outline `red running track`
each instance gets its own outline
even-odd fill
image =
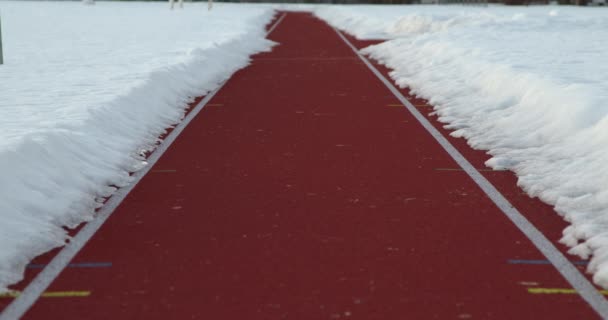
[[[558,294],[537,295],[528,293],[528,286],[568,289],[569,285],[552,266],[512,264],[508,261],[545,258],[465,174],[448,170],[459,167],[405,109],[391,106],[400,103],[326,24],[305,13],[289,13],[270,38],[282,44],[271,52],[256,56],[252,65],[234,75],[137,186],[73,262],[101,263],[92,268],[67,268],[48,291],[90,291],[87,297],[41,298],[26,315],[26,319],[508,319],[592,319],[598,316],[578,295]],[[554,215],[533,215],[544,230],[553,237],[562,225]],[[512,177],[505,173],[488,173],[501,188],[518,196]],[[548,208],[519,196],[514,205],[547,213]],[[467,150],[474,164],[481,165],[482,155]]]

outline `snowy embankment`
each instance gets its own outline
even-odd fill
[[[129,183],[129,173],[145,166],[141,152],[152,149],[165,129],[181,120],[190,97],[199,96],[215,88],[237,70],[247,65],[251,54],[269,50],[273,43],[265,39],[264,27],[275,13],[267,6],[217,4],[211,12],[206,11],[206,4],[185,3],[185,9],[170,11],[166,3],[99,2],[91,7],[78,2],[24,2],[0,1],[5,65],[0,66],[0,236],[0,291],[20,280],[26,264],[37,255],[64,244],[68,236],[62,226],[72,227],[91,219],[102,198],[111,195],[115,189],[108,186],[123,186]]]
[[[519,178],[518,183],[527,193],[552,205],[571,225],[565,231],[561,242],[571,247],[570,252],[592,260],[587,270],[594,273],[594,282],[608,288],[608,150],[608,42],[608,11],[603,9],[547,6],[515,8],[498,6],[482,7],[446,6],[352,6],[319,8],[316,14],[330,23],[361,38],[381,38],[390,40],[381,44],[367,48],[363,52],[394,70],[390,75],[398,85],[411,87],[417,95],[430,99],[440,120],[453,130],[453,136],[466,138],[473,148],[488,150],[492,157],[486,164],[493,168],[506,168],[515,172]]]

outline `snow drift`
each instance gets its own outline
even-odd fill
[[[116,188],[130,183],[129,173],[145,166],[143,153],[154,148],[160,135],[169,127],[182,119],[188,102],[194,97],[204,94],[215,88],[237,70],[247,65],[251,54],[269,50],[274,43],[265,39],[264,27],[274,14],[270,7],[246,5],[217,5],[212,12],[207,12],[205,4],[186,4],[184,10],[169,11],[166,3],[133,3],[99,2],[94,6],[85,6],[78,2],[20,2],[2,1],[0,5],[3,21],[5,64],[0,67],[0,199],[0,292],[21,279],[25,266],[37,255],[64,244],[68,237],[65,227],[73,227],[92,218],[102,199],[112,194]]]
[[[430,6],[382,7],[382,6],[321,7],[316,14],[330,23],[361,38],[381,38],[390,40],[378,45],[366,48],[362,52],[392,68],[391,76],[399,86],[412,88],[415,94],[429,99],[441,121],[453,130],[453,136],[466,138],[473,148],[487,150],[492,157],[486,164],[495,169],[511,169],[519,178],[518,183],[530,196],[537,197],[550,204],[571,224],[564,232],[561,242],[571,247],[570,252],[591,260],[588,271],[594,274],[594,282],[608,288],[608,156],[608,66],[605,62],[608,49],[608,11],[588,8],[546,7],[515,8],[496,6],[485,8],[454,6]]]

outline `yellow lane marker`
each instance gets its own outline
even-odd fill
[[[174,169],[160,169],[158,170],[153,170],[150,172],[155,173],[174,173],[178,171]]]
[[[404,107],[404,105],[402,104],[389,104],[386,106],[393,107]]]
[[[528,288],[527,291],[532,294],[578,294],[578,293],[575,289],[561,288]],[[608,290],[599,290],[600,293],[604,295],[608,295]]]
[[[49,298],[55,298],[76,297],[87,297],[91,295],[91,291],[66,291],[62,292],[46,292],[41,295],[42,297]]]
[[[211,104],[207,104],[207,106],[211,106],[211,107],[215,106],[220,107],[220,106],[224,106],[224,104],[216,103],[209,103]]]
[[[87,297],[91,295],[91,291],[50,291],[42,293],[41,297],[46,298],[59,298],[80,297]],[[16,291],[10,291],[5,293],[0,293],[0,298],[16,298],[20,296],[22,292]]]

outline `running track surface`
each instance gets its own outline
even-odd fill
[[[200,113],[76,258],[73,263],[95,263],[86,268],[67,268],[48,290],[90,292],[88,297],[40,298],[24,319],[516,319],[593,319],[598,317],[579,296],[572,294],[531,294],[528,287],[569,288],[568,284],[551,265],[512,262],[545,259],[530,243],[441,148],[396,99],[326,24],[305,13],[290,13],[269,37],[281,44],[271,52],[255,56],[252,65],[237,73]],[[485,176],[552,240],[556,240],[563,225],[550,208],[521,195],[510,172],[483,172]],[[469,149],[462,140],[450,140],[480,169],[486,155]],[[425,109],[425,101],[413,99],[415,105]],[[11,300],[1,299],[0,307]]]

